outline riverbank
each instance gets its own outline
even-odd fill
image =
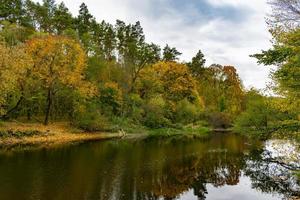
[[[108,139],[119,138],[123,137],[125,133],[113,133],[91,132],[88,133],[72,127],[67,123],[56,123],[45,126],[41,124],[37,123],[26,123],[10,122],[6,122],[1,124],[0,129],[0,147],[24,146],[28,145],[48,147],[58,145],[88,141],[92,141]]]
[[[169,137],[189,137],[193,138],[205,136],[212,132],[212,129],[196,125],[191,125],[178,129],[172,128],[150,129],[142,129],[139,126],[135,131],[131,128],[130,132],[127,131],[128,127],[123,127],[126,129],[114,133],[106,132],[88,132],[72,127],[68,122],[58,122],[50,124],[48,126],[38,123],[5,122],[0,124],[0,147],[4,148],[8,148],[16,146],[50,147],[60,145],[85,142],[88,141],[94,141],[110,139],[118,139],[125,138],[130,139],[135,138],[160,137],[164,138]]]

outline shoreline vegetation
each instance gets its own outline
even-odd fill
[[[63,122],[59,123],[53,123],[46,126],[42,125],[44,124],[34,123],[6,122],[5,122],[0,127],[0,147],[4,147],[23,146],[36,146],[49,147],[66,144],[79,143],[87,141],[91,141],[111,139],[124,137],[124,134],[120,132],[116,133],[92,132],[88,133],[72,127],[67,123]]]
[[[180,129],[171,128],[153,129],[146,129],[142,130],[139,128],[134,129],[130,128],[130,134],[123,130],[121,130],[114,132],[101,131],[89,132],[75,128],[69,122],[55,122],[46,126],[40,123],[4,122],[0,124],[0,148],[11,148],[19,146],[36,147],[55,147],[61,145],[65,145],[90,141],[98,141],[112,139],[135,139],[135,138],[174,137],[178,136],[183,137],[191,137],[191,138],[207,136],[213,129],[206,127],[190,126]],[[138,133],[139,131],[143,131],[143,133]]]

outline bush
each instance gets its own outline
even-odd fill
[[[201,112],[200,108],[195,105],[191,103],[186,99],[185,99],[181,101],[176,105],[175,117],[175,121],[178,123],[181,123],[186,124],[194,122],[198,120],[200,120],[199,119]]]
[[[73,120],[73,124],[77,127],[84,130],[89,132],[98,131],[109,131],[110,129],[110,124],[108,120],[99,110],[95,105],[87,105],[77,111]]]
[[[102,106],[102,110],[104,110],[108,113],[111,113],[116,114],[120,113],[123,101],[122,96],[122,92],[117,83],[111,82],[107,82],[109,83],[105,83],[103,87],[101,89],[100,97],[100,101]]]
[[[144,113],[143,122],[145,126],[152,128],[160,128],[168,126],[170,123],[170,121],[166,118],[165,117],[165,107],[166,105],[164,100],[162,97],[158,96],[151,99],[143,106],[144,108]]]
[[[138,94],[130,94],[126,99],[126,110],[125,112],[127,116],[131,118],[135,121],[141,122],[142,118],[144,111],[142,108],[142,106],[144,102]]]
[[[225,113],[213,113],[208,116],[208,118],[209,124],[215,128],[220,128],[225,129],[231,127],[232,123],[231,119],[229,115]]]

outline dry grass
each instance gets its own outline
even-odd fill
[[[17,137],[8,137],[0,138],[0,147],[3,147],[19,145],[38,145],[49,146],[58,145],[77,142],[98,140],[114,138],[119,138],[123,136],[122,133],[101,133],[97,132],[91,133],[86,133],[81,131],[77,129],[72,128],[68,123],[56,123],[45,126],[41,124],[35,123],[25,123],[11,122],[7,122],[0,125],[0,131],[8,131],[6,130],[15,131],[21,131],[19,132],[28,131],[37,131],[41,133],[36,135],[31,136]]]

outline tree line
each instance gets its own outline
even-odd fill
[[[253,95],[258,96],[255,102],[259,102],[259,98],[269,102],[269,98],[265,97],[255,90],[246,91],[234,66],[224,66],[216,64],[207,67],[204,55],[200,49],[190,62],[180,62],[179,57],[182,53],[167,44],[163,47],[146,41],[144,31],[139,21],[130,25],[118,19],[114,25],[104,21],[98,22],[83,2],[80,6],[78,16],[73,16],[63,2],[58,4],[53,0],[44,0],[40,3],[36,3],[30,0],[5,0],[0,6],[0,63],[0,116],[2,120],[16,119],[28,121],[38,120],[47,125],[50,120],[55,121],[67,120],[78,126],[87,130],[112,130],[115,124],[124,121],[130,124],[139,124],[150,128],[179,127],[205,121],[217,127],[227,127],[253,108],[249,102]],[[251,116],[238,121],[247,121],[247,127],[261,126],[263,120],[270,112],[264,112],[258,123],[253,125]],[[291,49],[282,49],[282,59]],[[276,102],[288,100],[285,98],[273,98]],[[257,106],[266,108],[267,103],[263,102]],[[265,59],[265,56],[257,54],[256,57]],[[265,109],[257,110],[254,115]],[[278,109],[271,109],[278,114]],[[287,114],[291,118],[296,115]]]

